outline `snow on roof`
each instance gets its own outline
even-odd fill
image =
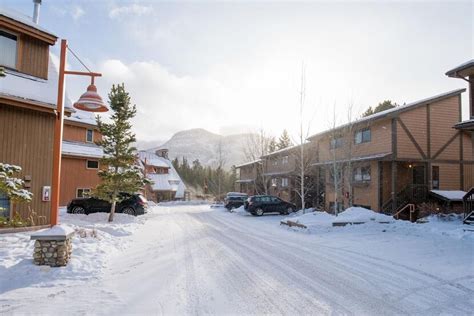
[[[52,60],[51,55],[50,54],[48,68],[48,78],[47,80],[25,74],[9,69],[5,69],[6,76],[0,80],[0,95],[9,96],[31,101],[36,101],[40,105],[45,107],[54,109],[56,108],[58,88],[58,71]],[[74,112],[69,99],[65,97],[64,105],[67,111]]]
[[[235,181],[237,182],[235,183],[251,183],[255,181],[254,179],[240,179]]]
[[[15,10],[0,7],[0,15],[2,15],[6,17],[21,23],[38,30],[47,33],[56,37],[58,37],[56,35],[37,24],[33,22],[33,18],[29,16]]]
[[[99,146],[92,144],[76,142],[68,141],[62,141],[62,155],[68,155],[89,158],[101,158],[104,156],[103,149]]]
[[[257,160],[252,161],[241,164],[235,166],[235,168],[239,168],[247,166],[258,163],[262,161],[261,159],[257,159]]]
[[[168,168],[168,174],[159,174],[147,173],[147,177],[154,182],[151,186],[153,191],[175,191],[175,198],[179,199],[184,198],[184,194],[186,188],[183,182],[178,173],[173,166],[170,160],[156,155],[155,153],[143,151],[139,151],[138,156],[141,163],[141,168],[145,168],[143,164],[146,158],[147,165],[155,166],[159,167]]]
[[[445,75],[451,77],[458,77],[458,75],[464,77],[468,75],[467,72],[471,75],[474,71],[474,59],[472,59],[446,72]],[[465,73],[464,74],[464,70],[469,70],[470,70]],[[468,69],[470,68],[472,68],[472,69]]]
[[[77,109],[75,109],[76,112],[70,115],[72,116],[68,117],[63,118],[68,121],[78,122],[80,123],[97,126],[96,118],[95,117],[93,113],[84,111]]]
[[[364,156],[354,157],[350,159],[345,159],[337,160],[334,162],[338,163],[349,162],[354,162],[372,160],[382,159],[391,155],[393,153],[381,153],[377,154]],[[319,162],[311,164],[312,166],[325,165],[334,163],[333,159],[328,161],[320,162]]]
[[[271,156],[288,151],[290,151],[292,150],[300,147],[300,145],[294,145],[292,146],[291,146],[278,150],[262,156],[262,158]],[[309,142],[305,143],[304,142],[303,146],[310,144]]]
[[[440,94],[427,98],[419,100],[414,102],[399,106],[364,117],[357,120],[353,122],[344,124],[339,126],[335,128],[335,130],[341,129],[350,125],[356,125],[361,123],[386,117],[387,115],[408,110],[417,106],[436,101],[462,93],[466,91],[466,89],[457,89],[444,93]],[[317,136],[325,134],[334,130],[334,129],[329,129],[313,135],[308,138],[309,140]]]
[[[431,190],[430,192],[443,198],[447,200],[454,201],[462,201],[463,197],[467,194],[466,193],[465,191],[457,190]]]

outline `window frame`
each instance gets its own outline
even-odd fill
[[[91,188],[76,188],[76,198],[81,198],[85,197],[84,194],[84,192],[88,192],[90,195],[91,191]],[[82,196],[79,196],[79,191],[82,190]]]
[[[94,130],[92,129],[86,129],[86,142],[89,143],[93,143],[94,141]],[[91,140],[88,139],[89,134],[89,130],[91,133]]]
[[[282,165],[288,164],[289,162],[289,156],[287,155],[285,156],[283,156],[282,159]]]
[[[282,178],[281,181],[281,186],[284,187],[288,187],[289,185],[289,179],[287,178]]]
[[[370,165],[366,165],[368,166],[364,166],[354,167],[352,173],[352,179],[354,183],[370,183],[371,181],[371,169]],[[355,178],[359,175],[360,175],[360,178],[358,179]]]
[[[331,150],[343,147],[344,142],[344,138],[341,136],[336,136],[338,137],[334,137],[330,138],[329,144],[330,150]]]
[[[371,142],[371,128],[369,127],[366,128],[360,129],[354,132],[354,144],[358,145],[359,144],[367,143]],[[360,135],[360,141],[358,141],[358,135]],[[368,135],[368,139],[367,137],[364,137],[364,135]]]
[[[16,32],[3,28],[0,27],[0,32],[3,32],[12,36],[16,37],[15,57],[15,63],[14,67],[8,66],[0,63],[1,66],[6,68],[8,69],[12,69],[16,71],[19,71],[19,62],[20,38],[20,34]]]
[[[100,166],[100,164],[98,160],[87,159],[86,162],[86,169],[91,170],[98,170]],[[89,162],[96,162],[97,164],[97,168],[93,168],[89,167]]]

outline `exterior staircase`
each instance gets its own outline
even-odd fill
[[[395,210],[393,210],[393,199],[391,198],[383,204],[382,208],[382,212],[388,215],[394,216],[395,219],[409,220],[413,222],[417,220],[418,214],[418,210],[417,205],[427,201],[429,191],[427,185],[409,184],[396,194],[395,199]]]
[[[473,186],[466,194],[463,198],[464,212],[464,216],[463,223],[469,225],[474,225],[474,188]]]

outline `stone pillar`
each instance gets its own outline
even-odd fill
[[[71,257],[72,251],[72,239],[74,232],[70,227],[54,226],[52,228],[40,231],[31,235],[31,240],[35,240],[34,255],[33,253],[34,264],[39,265],[48,265],[52,267],[57,267],[66,266]]]

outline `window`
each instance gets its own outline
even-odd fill
[[[329,168],[329,178],[330,176],[329,182],[333,184],[334,184],[335,180],[335,176],[336,174],[337,176],[337,184],[339,184],[343,182],[343,178],[342,180],[343,174],[341,166],[336,168],[336,173],[335,175],[334,169],[332,166],[330,167]]]
[[[76,197],[79,198],[86,197],[90,196],[91,190],[90,188],[78,188],[76,191]]]
[[[278,160],[277,159],[273,159],[272,161],[272,165],[275,166],[279,165],[278,164]]]
[[[289,160],[289,157],[287,156],[283,156],[282,159],[282,164],[288,164]]]
[[[330,145],[330,149],[334,149],[339,148],[343,146],[343,138],[339,136],[340,137],[336,137],[332,139],[331,138]]]
[[[87,169],[98,169],[99,167],[99,162],[94,160],[87,160]]]
[[[10,200],[7,195],[1,192],[0,193],[0,216],[3,217],[9,217],[10,215]]]
[[[288,182],[289,184],[288,178],[282,178],[282,187],[288,187]]]
[[[439,177],[439,166],[432,166],[432,189],[437,190],[440,188]]]
[[[87,129],[86,134],[86,142],[93,142],[93,130],[91,129]]]
[[[17,56],[17,36],[13,35],[0,30],[0,65],[5,66],[11,68],[16,68]]]
[[[360,167],[354,168],[353,173],[353,178],[354,182],[369,182],[371,181],[370,166],[366,166],[368,167]]]
[[[276,178],[272,178],[274,179],[271,179],[272,186],[275,187],[277,186],[278,181],[277,180],[279,179]]]
[[[359,144],[369,142],[371,141],[371,131],[368,127],[367,129],[360,130],[355,132],[354,139],[355,144]]]

